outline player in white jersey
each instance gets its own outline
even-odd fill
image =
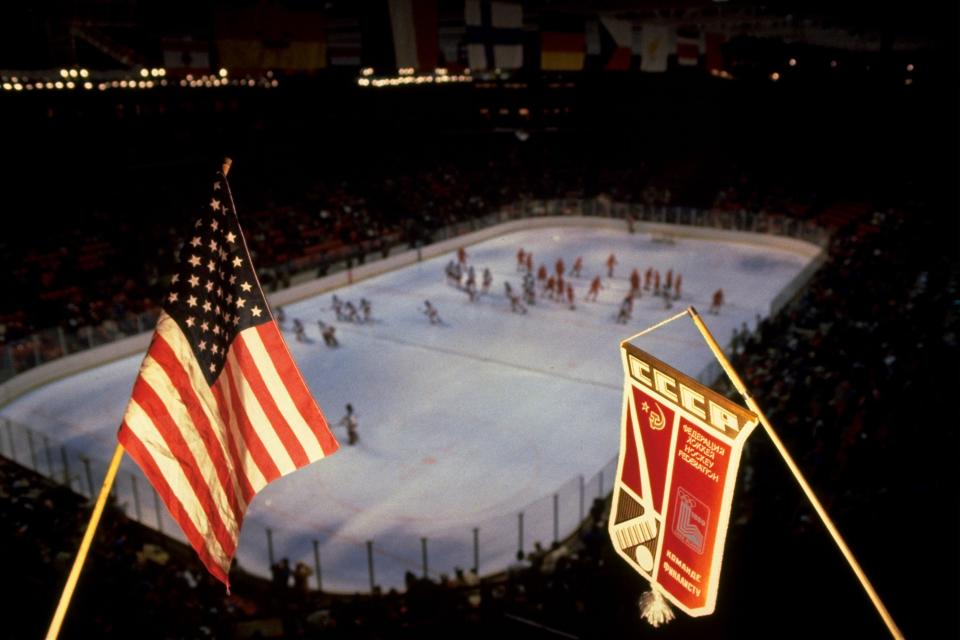
[[[437,309],[431,304],[429,300],[425,300],[424,303],[425,307],[422,311],[426,314],[431,324],[442,324],[442,320],[439,316]]]

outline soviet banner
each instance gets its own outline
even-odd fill
[[[738,465],[743,445],[758,422],[756,415],[635,347],[624,342],[621,350],[625,375],[620,454],[608,530],[617,553],[660,590],[664,597],[691,616],[703,616],[714,612],[723,550]]]

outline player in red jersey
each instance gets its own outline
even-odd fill
[[[630,278],[630,283],[631,287],[629,295],[632,297],[640,297],[640,276],[638,270],[634,269],[631,273]]]
[[[712,303],[708,313],[718,314],[724,302],[724,295],[722,287],[714,292],[712,299]]]
[[[585,297],[585,300],[589,300],[592,298],[593,301],[597,301],[597,297],[600,290],[603,288],[601,282],[600,276],[596,276],[591,283],[589,289],[588,293]]]
[[[608,277],[612,279],[614,268],[617,263],[615,255],[612,252],[608,258],[606,262],[608,269]]]
[[[580,277],[583,264],[583,260],[581,256],[578,256],[575,261],[572,268],[572,275],[576,277]]]

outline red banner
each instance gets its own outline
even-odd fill
[[[620,455],[608,530],[616,552],[654,585],[671,602],[691,616],[708,615],[714,611],[724,544],[736,476],[743,445],[758,422],[756,415],[633,346],[624,343],[622,353],[625,376]]]

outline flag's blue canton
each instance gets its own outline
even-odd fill
[[[162,307],[177,323],[187,337],[208,383],[212,385],[222,371],[231,342],[240,331],[270,320],[271,316],[251,265],[249,254],[241,234],[228,183],[219,173],[213,185],[210,201],[205,204],[205,213],[196,220],[179,251],[177,272],[172,276],[170,291],[163,301]]]

